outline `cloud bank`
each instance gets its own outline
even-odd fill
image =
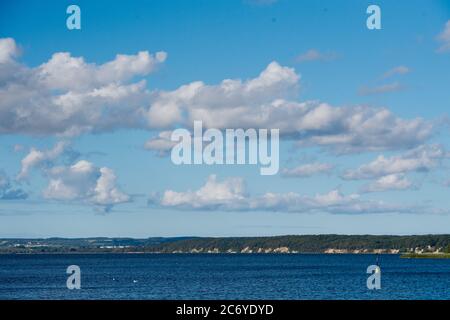
[[[0,39],[0,134],[15,134],[72,136],[92,132],[108,132],[125,128],[167,131],[180,126],[191,127],[194,120],[202,120],[206,127],[222,128],[256,128],[279,129],[283,138],[292,139],[301,145],[317,145],[332,151],[341,153],[412,148],[428,140],[433,128],[433,124],[420,118],[410,119],[399,118],[387,109],[362,106],[335,107],[324,102],[314,101],[298,102],[301,76],[293,69],[272,61],[257,77],[245,80],[237,79],[226,79],[213,86],[197,80],[170,91],[158,90],[148,90],[145,79],[138,79],[155,71],[168,58],[165,52],[150,53],[142,51],[134,55],[119,54],[112,60],[100,65],[86,62],[82,57],[74,57],[68,52],[55,53],[48,61],[34,68],[30,68],[18,62],[18,50],[14,39]],[[148,148],[160,148],[162,141],[147,143]]]
[[[136,77],[144,76],[154,71],[167,57],[166,52],[158,52],[153,55],[145,50],[134,55],[117,55],[114,60],[101,65],[86,62],[82,57],[72,57],[70,53],[64,52],[55,53],[48,61],[34,68],[30,68],[14,60],[18,55],[18,50],[14,40],[10,38],[0,39],[0,134],[59,135],[72,136],[87,132],[101,132],[130,127],[134,128],[146,126],[142,120],[145,116],[145,108],[149,98],[145,80],[133,81]]]
[[[420,208],[413,206],[404,206],[388,204],[382,201],[362,200],[358,194],[344,195],[339,190],[333,190],[325,194],[317,194],[313,196],[308,196],[293,192],[285,193],[273,193],[269,192],[258,196],[251,196],[246,192],[244,180],[240,178],[230,178],[218,182],[216,175],[211,175],[202,187],[194,191],[179,192],[171,190],[164,191],[162,195],[152,194],[149,199],[149,205],[165,208],[174,208],[184,210],[238,211],[259,211],[305,213],[317,213],[324,212],[334,214],[357,214],[380,213],[417,213]]]

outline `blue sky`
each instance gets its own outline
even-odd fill
[[[336,233],[353,234],[406,234],[447,233],[450,224],[448,111],[450,106],[450,4],[446,1],[235,1],[75,1],[81,9],[82,30],[67,30],[66,23],[68,1],[26,1],[2,2],[0,8],[0,237],[97,236],[130,236],[134,237],[190,235],[215,236]],[[273,176],[260,176],[258,166],[175,166],[171,161],[164,134],[178,127],[191,127],[193,119],[209,121],[209,126],[217,128],[280,128],[280,173]],[[382,14],[382,30],[368,30],[366,8],[371,4],[379,4]],[[226,88],[226,79],[235,79],[229,92]]]

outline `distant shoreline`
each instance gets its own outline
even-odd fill
[[[399,254],[406,258],[424,258],[445,257],[445,253],[450,254],[450,235],[413,235],[409,236],[373,235],[334,235],[295,235],[260,237],[174,237],[170,238],[156,237],[143,239],[127,238],[59,238],[37,239],[0,239],[0,254],[110,254],[114,253],[121,254],[394,254]]]
[[[25,252],[21,253],[13,252],[0,252],[0,256],[13,256],[11,255],[20,256],[30,256],[32,255],[37,256],[41,255],[42,256],[74,255],[178,255],[183,256],[208,255],[212,256],[219,255],[230,255],[228,256],[236,255],[240,256],[251,255],[255,256],[274,255],[338,255],[342,256],[349,255],[385,255],[394,256],[396,255],[403,259],[450,259],[450,254],[421,254],[399,253],[375,253],[371,252],[361,253],[326,253],[322,252],[296,253],[242,253],[225,253],[221,252],[215,253],[202,253],[180,252],[111,252],[84,252],[81,251],[77,252]]]
[[[397,255],[404,259],[450,259],[450,254],[421,254],[399,253],[375,253],[371,252],[361,253],[327,253],[321,252],[311,253],[313,252],[305,253],[239,253],[202,253],[180,252],[171,253],[169,252],[83,252],[34,252],[16,253],[12,252],[10,253],[0,252],[0,256],[5,255],[27,256],[30,255],[45,255],[49,256],[54,255],[54,256],[61,255],[183,255],[187,256],[202,255],[236,255],[240,256],[251,255],[261,256],[266,255],[339,255],[343,256],[348,255],[386,255],[393,256]]]

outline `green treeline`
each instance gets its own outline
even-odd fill
[[[396,249],[402,252],[417,248],[433,251],[442,247],[444,251],[449,249],[450,245],[450,235],[432,235],[410,236],[385,236],[363,235],[294,235],[290,236],[260,237],[213,238],[201,238],[185,239],[180,241],[170,242],[155,246],[156,250],[161,252],[186,251],[203,248],[203,251],[218,249],[221,253],[230,250],[239,252],[247,248],[255,252],[260,248],[264,249],[286,247],[292,251],[296,251],[300,253],[321,253],[330,248],[353,251],[366,249],[370,251],[378,249],[383,249],[387,250]]]
[[[38,239],[0,239],[0,253],[97,253],[146,252],[163,253],[186,252],[241,252],[252,253],[263,252],[267,253],[276,252],[321,253],[330,251],[368,253],[381,250],[387,253],[426,252],[450,252],[450,235],[417,235],[405,236],[371,235],[288,235],[286,236],[260,237],[232,237],[210,238],[193,237],[137,239],[127,238],[91,238],[69,239],[60,238]]]

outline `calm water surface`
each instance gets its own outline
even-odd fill
[[[0,255],[0,299],[450,299],[450,259],[402,259],[396,255],[380,255],[382,275],[382,290],[368,290],[366,286],[367,275],[366,270],[368,266],[375,263],[376,259],[375,255],[265,255],[185,254],[101,254],[77,255]],[[80,265],[82,275],[81,290],[67,290],[66,285],[66,268],[70,265]]]

